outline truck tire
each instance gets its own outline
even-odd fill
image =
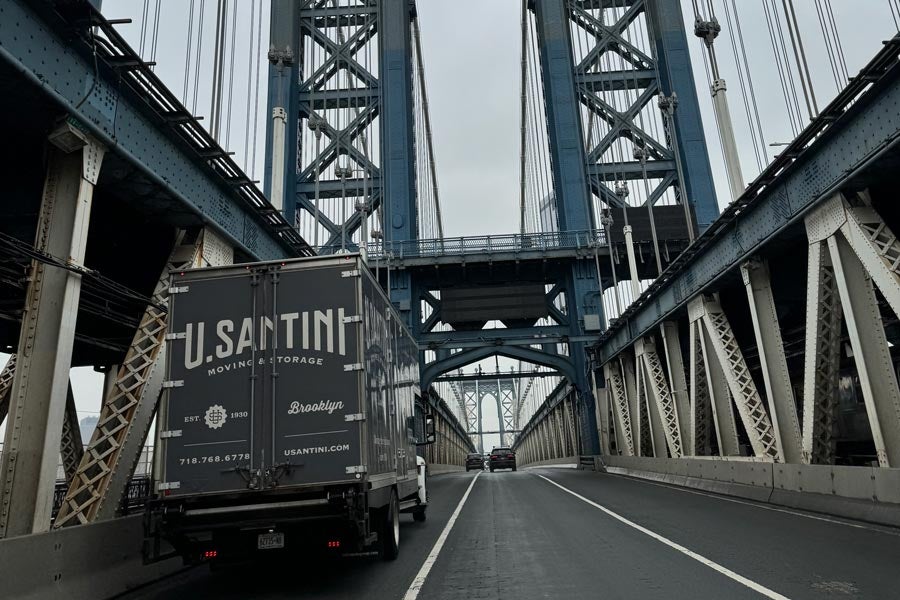
[[[389,505],[383,509],[383,521],[381,533],[381,544],[382,558],[385,560],[395,560],[399,554],[399,502],[397,496],[396,491],[392,489],[391,498]]]
[[[422,522],[426,521],[426,507],[417,507],[412,513],[414,521],[418,522]]]
[[[512,472],[513,471],[515,472],[517,469],[516,465],[515,464],[512,468]]]

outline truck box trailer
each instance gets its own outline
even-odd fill
[[[379,549],[387,559],[398,555],[400,511],[412,512],[416,520],[425,520],[426,501],[423,460],[415,454],[419,437],[433,439],[433,424],[419,398],[418,348],[391,303],[358,254],[189,270],[174,274],[171,281],[164,390],[158,414],[154,481],[157,494],[145,512],[145,559],[152,562],[164,556],[169,545],[189,563],[244,557],[258,551],[320,548],[347,553]]]

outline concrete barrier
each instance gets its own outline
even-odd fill
[[[451,464],[429,463],[427,466],[428,474],[432,476],[447,473],[465,471],[465,467],[463,466]]]
[[[141,550],[143,533],[140,514],[127,517],[38,534],[0,540],[0,566],[3,574],[0,595],[5,600],[40,600],[50,598],[66,600],[95,600],[108,598],[171,574],[183,568],[180,560],[168,560],[148,566],[142,564]]]
[[[523,468],[528,468],[544,466],[551,466],[570,465],[579,466],[579,456],[571,456],[556,459],[552,459],[530,463],[526,465],[517,465]]]
[[[900,469],[819,465],[778,464],[762,459],[735,457],[695,457],[680,459],[611,456],[598,458],[606,467],[606,472],[645,479],[773,504],[887,525],[900,527]]]

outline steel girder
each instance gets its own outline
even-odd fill
[[[9,400],[15,372],[15,368],[17,355],[14,352],[8,359],[2,371],[0,371],[0,424],[4,421],[8,413],[9,407]]]
[[[710,388],[703,349],[703,332],[699,320],[689,323],[690,338],[689,342],[690,362],[690,406],[691,410],[689,443],[685,451],[685,456],[705,456],[711,454],[710,441],[710,430],[709,426],[712,421],[712,410],[710,392]]]
[[[196,215],[197,223],[209,222],[237,248],[258,259],[276,259],[308,253],[308,247],[280,216],[274,214],[262,195],[229,157],[138,57],[134,55],[110,24],[98,12],[86,13],[110,41],[96,44],[98,54],[96,62],[92,55],[89,31],[93,29],[89,20],[71,25],[61,21],[45,7],[40,7],[46,21],[33,10],[37,5],[21,0],[4,3],[4,17],[0,22],[0,59],[10,65],[58,106],[61,114],[69,114],[115,156],[131,166],[161,190],[162,194]],[[55,65],[51,76],[47,76],[47,64]],[[122,67],[118,64],[139,65]]]
[[[660,325],[660,337],[663,343],[663,348],[672,395],[677,411],[683,455],[691,452],[686,448],[689,444],[691,418],[690,413],[690,401],[681,347],[678,323],[667,321]]]
[[[807,304],[804,367],[802,446],[802,462],[816,464],[834,464],[836,448],[835,432],[838,400],[838,384],[843,315],[833,267],[824,240],[810,242],[807,271]]]
[[[603,366],[606,379],[606,385],[614,411],[617,448],[622,455],[629,456],[635,455],[630,412],[624,381],[619,363],[615,361]]]
[[[66,257],[71,269],[58,269],[36,259],[32,260],[27,273],[28,282],[9,404],[9,419],[0,469],[0,538],[49,531],[52,518],[52,499],[56,481],[58,456],[65,418],[69,378],[94,190],[106,149],[90,137],[82,136],[82,147],[66,152],[54,147],[50,148],[33,249],[45,255]],[[58,135],[73,136],[72,126],[68,121],[50,135],[51,141]]]
[[[669,389],[669,386],[653,341],[646,338],[637,342],[635,346],[635,353],[648,402],[649,411],[652,416],[652,426],[654,434],[655,457],[666,457],[665,449],[667,445],[669,455],[673,458],[679,458],[683,455],[682,442],[677,409]]]
[[[540,57],[544,98],[547,120],[550,159],[559,232],[595,230],[593,203],[588,184],[587,167],[580,111],[577,95],[574,51],[570,31],[570,10],[566,0],[535,0],[533,5]],[[565,279],[566,301],[569,313],[570,334],[574,339],[584,333],[583,325],[585,316],[595,315],[604,323],[600,286],[594,266],[587,261],[575,261]],[[570,343],[570,357],[577,366],[573,380],[579,401],[579,421],[585,453],[594,454],[599,453],[599,438],[596,420],[595,405],[587,370],[580,366],[589,364],[583,342]]]
[[[771,285],[768,263],[760,260],[751,260],[741,265],[741,271],[747,293],[754,331],[773,429],[779,451],[786,463],[801,463],[801,435],[794,397]]]
[[[693,437],[698,447],[707,444],[708,433],[704,433],[704,422],[712,421],[716,435],[717,446],[721,456],[736,456],[740,454],[736,424],[730,390],[721,364],[715,355],[714,346],[707,328],[703,322],[703,307],[699,298],[689,306],[694,309],[688,311],[692,329],[692,345],[696,345],[696,351],[692,351],[692,358],[696,358],[693,366],[692,379],[695,383],[694,394],[694,417],[692,424],[696,429]],[[703,382],[699,379],[705,374]]]
[[[163,351],[168,319],[166,308],[170,292],[170,274],[196,265],[202,237],[185,243],[183,230],[178,236],[169,259],[161,274],[152,296],[153,300],[147,307],[114,382],[104,399],[98,423],[74,477],[70,481],[65,500],[54,523],[54,528],[86,523],[115,516],[123,493],[132,474],[155,412],[158,395],[162,389],[163,371],[159,358]]]
[[[783,456],[779,450],[771,421],[760,396],[735,338],[728,319],[716,299],[701,296],[692,302],[691,309],[700,313],[705,332],[713,345],[704,349],[713,351],[716,361],[723,371],[729,390],[734,400],[756,457],[767,457],[777,461],[783,461]]]
[[[527,346],[497,345],[480,345],[480,346],[455,353],[427,364],[420,374],[421,384],[424,390],[442,374],[492,356],[498,355],[546,366],[555,369],[571,381],[575,381],[576,370],[571,360],[563,356],[537,350]]]
[[[836,194],[807,218],[806,225],[811,244],[809,262],[820,261],[823,255],[818,251],[822,244],[827,246],[835,283],[843,310],[867,414],[879,462],[882,467],[900,466],[900,392],[875,291],[876,285],[895,314],[900,314],[900,242],[875,210],[870,207],[866,193],[851,201]],[[819,262],[815,277],[810,279],[810,285],[816,285],[818,291],[808,290],[808,296],[815,304],[808,306],[808,313],[821,311],[826,303],[821,300],[826,294],[821,277],[823,265]],[[825,434],[814,418],[804,435],[810,458],[814,455],[817,434]],[[815,414],[816,393],[816,374],[806,371],[804,389],[810,392]],[[815,327],[816,345],[832,343],[825,325]],[[819,378],[832,377],[829,371]],[[836,308],[837,302],[831,299],[830,304]],[[828,325],[837,320],[832,315]]]

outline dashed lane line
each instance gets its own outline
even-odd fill
[[[481,474],[481,472],[477,472],[437,540],[431,551],[404,596],[404,600],[416,600],[426,580],[429,573],[432,568],[470,493],[477,479]]]

